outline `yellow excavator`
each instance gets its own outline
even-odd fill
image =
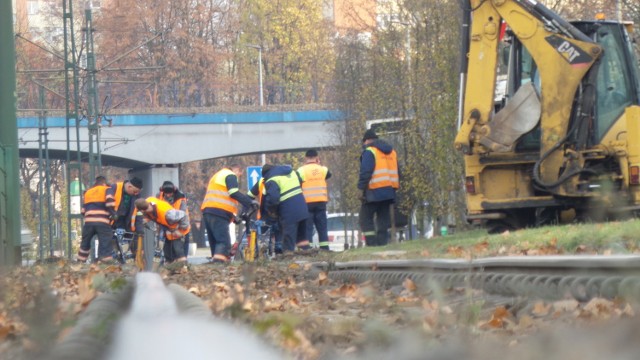
[[[485,225],[491,233],[567,221],[600,221],[634,215],[640,211],[640,77],[631,28],[633,24],[605,20],[601,16],[592,21],[567,21],[535,0],[469,0],[464,11],[459,113],[455,148],[464,154],[468,222]]]

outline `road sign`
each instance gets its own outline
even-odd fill
[[[247,169],[247,177],[248,191],[252,191],[251,190],[255,184],[259,181],[262,176],[262,167],[260,166],[248,166]]]

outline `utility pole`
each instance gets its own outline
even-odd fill
[[[79,92],[78,63],[76,54],[75,37],[73,22],[73,0],[63,0],[64,67],[65,87],[66,139],[67,146],[66,157],[66,174],[67,194],[71,194],[71,181],[76,177],[82,180],[81,171],[80,126],[78,117],[79,107]],[[72,250],[72,219],[82,219],[82,214],[73,214],[68,210],[67,225],[67,255],[70,260],[73,255]],[[71,126],[75,126],[75,150],[72,149]],[[71,210],[71,197],[67,195],[67,209]]]
[[[622,13],[621,4],[621,0],[616,0],[616,11],[617,21],[620,22],[622,21]]]
[[[101,119],[102,114],[99,113],[99,107],[96,76],[96,61],[94,49],[93,33],[94,31],[92,17],[91,2],[87,1],[85,4],[85,10],[86,26],[83,30],[85,31],[86,48],[87,68],[87,116],[89,136],[89,168],[90,166],[89,180],[91,183],[101,170],[100,133]]]
[[[263,84],[262,67],[262,47],[258,45],[248,44],[245,46],[252,48],[257,49],[259,53],[258,52],[259,58],[258,56],[259,74],[259,106],[262,108],[264,105]],[[261,159],[262,165],[266,165],[266,156],[263,152],[261,155]]]
[[[38,248],[38,259],[44,259],[44,245],[47,241],[50,258],[54,256],[53,231],[53,223],[52,218],[53,210],[51,194],[51,182],[50,163],[48,147],[48,136],[47,113],[45,107],[45,88],[40,83],[39,88],[39,135],[38,164],[39,182],[38,186],[39,208],[39,212],[38,231],[39,235]]]
[[[21,264],[20,215],[20,201],[18,159],[18,138],[16,108],[16,89],[15,50],[12,2],[8,0],[0,0],[0,44],[2,44],[2,51],[0,51],[0,195],[0,265],[12,265]]]
[[[259,58],[258,57],[259,73],[259,104],[262,108],[264,104],[263,87],[262,64],[262,47],[258,45],[248,44],[245,46],[252,48],[257,49],[259,53],[258,52]]]

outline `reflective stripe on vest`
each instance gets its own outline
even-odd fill
[[[117,183],[116,184],[116,189],[114,193],[114,195],[107,195],[107,200],[112,200],[113,202],[113,207],[115,211],[117,211],[121,202],[124,184],[123,182],[119,182]]]
[[[230,175],[235,175],[231,170],[226,168],[217,172],[210,180],[207,188],[207,192],[203,201],[201,208],[202,211],[206,208],[215,208],[223,210],[235,215],[237,214],[238,208],[238,203],[235,199],[231,198],[226,185],[226,177]]]
[[[268,179],[267,181],[274,181],[278,186],[280,190],[280,203],[298,194],[302,194],[302,190],[297,176],[292,170],[289,174],[285,175],[279,175]]]
[[[305,164],[298,171],[300,174],[303,181],[302,186],[302,190],[307,203],[318,202],[328,202],[328,197],[326,177],[328,171],[327,167],[322,166],[318,164]]]
[[[107,224],[112,223],[109,219],[109,213],[106,206],[106,190],[110,187],[106,185],[97,185],[85,191],[82,212],[84,214],[85,222],[99,222]]]
[[[369,189],[375,189],[387,187],[392,187],[395,189],[399,189],[399,182],[397,164],[397,158],[395,150],[392,150],[390,154],[386,154],[374,147],[369,147],[366,149],[373,153],[375,158],[375,168],[369,183]]]
[[[168,211],[172,210],[176,210],[172,205],[163,200],[154,197],[150,197],[145,200],[149,203],[155,205],[155,213],[150,214],[145,212],[145,216],[149,217],[154,221],[164,226],[171,231],[178,229],[181,232],[182,236],[178,237],[173,235],[168,232],[167,231],[166,235],[167,240],[174,240],[180,238],[184,236],[190,231],[190,227],[186,229],[179,229],[177,224],[169,224],[166,219],[166,215]]]

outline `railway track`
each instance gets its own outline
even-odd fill
[[[547,256],[525,257],[497,257],[472,260],[444,259],[402,260],[337,262],[320,262],[312,264],[311,272],[314,276],[323,271],[331,278],[339,281],[359,283],[370,280],[389,286],[401,284],[405,279],[409,278],[419,285],[444,289],[458,287],[471,287],[491,294],[515,297],[520,296],[530,298],[552,299],[573,298],[579,301],[587,301],[595,297],[609,298],[622,297],[636,300],[640,299],[640,256],[632,255],[616,255],[612,256]]]

